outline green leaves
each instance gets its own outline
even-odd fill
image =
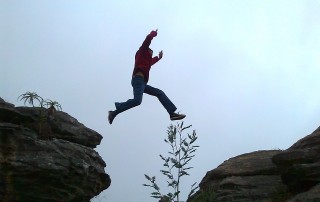
[[[190,196],[193,195],[198,188],[199,187],[195,185],[198,183],[195,183],[191,185],[191,190],[188,195],[188,198],[192,197]]]
[[[167,129],[167,138],[163,141],[168,144],[169,144],[170,148],[168,152],[169,156],[159,155],[163,163],[164,169],[159,171],[167,178],[167,182],[168,186],[173,188],[173,192],[169,193],[166,195],[162,195],[159,188],[155,182],[155,177],[150,177],[147,175],[145,175],[146,179],[151,183],[142,185],[153,188],[156,192],[151,192],[151,197],[165,199],[164,201],[179,201],[179,197],[180,191],[179,187],[181,180],[182,176],[189,176],[188,171],[194,167],[187,166],[194,156],[196,151],[199,146],[193,144],[196,142],[197,138],[195,130],[192,131],[192,134],[187,134],[187,138],[183,134],[183,132],[190,128],[193,125],[184,126],[184,121],[175,125],[170,125]],[[190,192],[189,195],[193,194],[198,187],[195,187],[196,183],[194,183]]]
[[[35,107],[34,105],[34,101],[38,101],[41,106],[42,106],[43,100],[43,98],[38,95],[38,94],[34,92],[29,92],[29,91],[25,93],[20,95],[18,98],[19,99],[20,97],[20,101],[24,100],[24,106],[26,103],[27,102],[34,107]]]
[[[151,197],[156,198],[161,198],[162,196],[160,192],[160,190],[159,186],[155,183],[156,179],[155,176],[151,177],[145,174],[145,178],[151,183],[149,184],[143,184],[143,186],[148,187],[150,187],[154,189],[155,190],[157,191],[155,192],[153,192],[151,193]]]
[[[145,173],[145,178],[150,181],[151,181],[151,178],[147,175]]]
[[[37,93],[33,92],[29,92],[29,91],[25,93],[20,95],[18,98],[18,101],[20,98],[20,101],[24,100],[24,106],[27,102],[34,107],[35,107],[35,101],[39,102],[39,107],[43,108],[45,105],[49,110],[50,106],[52,109],[52,107],[56,110],[62,110],[61,106],[57,101],[53,101],[49,99],[45,100],[40,96]]]
[[[44,105],[48,107],[46,108],[54,108],[56,110],[60,110],[61,111],[62,110],[61,106],[57,101],[53,101],[49,99],[48,99],[44,101]]]
[[[21,101],[25,100],[24,101],[24,106],[27,103],[33,107],[35,107],[35,102],[36,100],[39,104],[40,110],[36,109],[40,112],[39,113],[38,119],[39,123],[38,131],[43,137],[42,124],[45,122],[54,118],[54,113],[58,108],[58,110],[62,110],[61,106],[58,102],[54,101],[48,99],[44,101],[44,99],[36,93],[34,92],[29,92],[29,91],[25,93],[20,95],[17,99]],[[47,110],[44,110],[44,106],[47,106]],[[50,135],[46,135],[47,137]]]

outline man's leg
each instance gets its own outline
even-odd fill
[[[146,86],[145,82],[143,78],[139,76],[137,76],[133,78],[131,82],[133,89],[134,98],[133,99],[129,99],[125,102],[119,103],[121,102],[117,102],[115,103],[116,109],[115,111],[109,111],[109,117],[108,115],[109,123],[112,124],[114,118],[120,113],[136,106],[140,105],[142,101],[143,94]]]
[[[163,106],[167,111],[170,115],[175,112],[177,108],[176,107],[166,95],[162,90],[155,88],[147,84],[144,90],[145,93],[150,95],[155,96],[157,97]]]
[[[177,109],[176,107],[166,95],[162,90],[155,88],[149,85],[146,85],[144,92],[150,95],[155,96],[157,97],[163,106],[167,111],[169,113],[171,121],[172,120],[179,120],[185,118],[186,115],[182,114],[175,113],[176,109]]]
[[[133,78],[131,83],[132,83],[134,99],[129,99],[125,102],[119,103],[120,102],[115,103],[116,108],[115,112],[118,114],[129,109],[139,105],[142,103],[143,92],[144,92],[146,84],[145,83],[143,78],[139,76]]]

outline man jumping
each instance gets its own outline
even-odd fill
[[[153,87],[147,84],[149,79],[149,73],[151,66],[160,60],[163,56],[163,51],[160,51],[158,56],[152,58],[153,51],[149,47],[153,38],[157,36],[157,30],[155,31],[151,31],[146,37],[141,46],[135,55],[135,63],[131,82],[133,89],[134,98],[130,99],[125,102],[116,102],[115,104],[116,110],[113,111],[109,111],[108,120],[111,125],[116,116],[120,113],[136,106],[140,105],[142,102],[143,93],[150,94],[148,95],[156,96],[169,114],[171,120],[179,120],[185,118],[186,115],[182,114],[174,113],[177,109],[176,107],[170,100],[162,90]]]

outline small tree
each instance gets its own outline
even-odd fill
[[[48,108],[47,109],[53,108],[55,110],[61,111],[62,109],[61,105],[56,101],[53,101],[49,99],[48,99],[44,101],[44,105]]]
[[[62,110],[61,106],[58,102],[50,100],[50,99],[45,100],[35,92],[27,92],[21,95],[17,98],[21,100],[20,101],[24,100],[24,105],[25,105],[27,101],[33,107],[35,107],[34,102],[35,100],[39,102],[40,111],[39,109],[38,127],[39,133],[42,134],[43,132],[43,127],[45,127],[46,122],[47,122],[54,119],[54,114],[56,111],[57,110]],[[47,107],[47,113],[45,113],[45,107]]]
[[[29,92],[29,91],[25,93],[20,95],[20,96],[17,98],[21,100],[20,101],[24,100],[24,105],[25,105],[27,101],[33,107],[35,107],[34,102],[34,101],[38,101],[39,102],[39,106],[41,109],[45,106],[48,108],[46,109],[62,110],[61,106],[57,101],[53,101],[49,99],[44,100],[43,98],[36,93],[34,92]]]
[[[28,103],[34,107],[35,107],[34,105],[34,101],[37,100],[42,108],[43,104],[43,100],[44,102],[43,98],[36,93],[34,92],[29,92],[29,91],[25,93],[20,95],[18,98],[19,99],[20,97],[20,101],[24,100],[24,103],[25,105],[28,100]]]
[[[160,199],[160,201],[167,202],[175,201],[179,202],[180,188],[180,184],[182,176],[189,176],[188,171],[194,167],[188,167],[189,163],[195,155],[194,154],[199,146],[193,145],[197,139],[195,130],[185,138],[182,133],[187,129],[191,127],[191,125],[184,127],[182,122],[174,126],[172,124],[168,127],[167,132],[168,136],[164,141],[170,145],[169,157],[160,156],[164,163],[164,169],[159,171],[168,178],[167,182],[169,187],[173,188],[173,192],[171,192],[166,195],[162,195],[159,187],[156,183],[156,179],[155,176],[151,177],[145,174],[145,178],[149,181],[149,184],[143,184],[143,186],[150,187],[154,189],[155,191],[151,193],[151,197]],[[191,190],[188,197],[194,193],[197,188],[195,183],[191,186]]]

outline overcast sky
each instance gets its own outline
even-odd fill
[[[320,1],[314,0],[223,0],[173,0],[138,0],[134,1],[124,0],[111,1],[103,0],[30,0],[26,1],[10,0],[0,0],[0,96],[7,101],[19,106],[24,103],[16,101],[19,95],[28,91],[35,91],[42,97],[58,101],[61,105],[63,110],[90,128],[100,133],[104,138],[97,150],[107,164],[106,171],[111,177],[112,181],[111,187],[99,195],[96,201],[124,202],[128,201],[139,202],[157,201],[149,197],[150,190],[141,185],[146,182],[143,174],[156,175],[163,192],[167,194],[165,179],[160,173],[162,162],[158,155],[165,154],[170,148],[162,141],[166,136],[166,128],[172,123],[167,113],[156,98],[145,94],[140,106],[125,112],[117,117],[111,127],[107,122],[107,111],[114,108],[114,101],[124,101],[132,97],[131,77],[135,53],[148,33],[153,29],[158,29],[158,35],[152,42],[151,47],[156,55],[162,49],[165,57],[151,69],[149,85],[162,89],[175,104],[180,112],[186,114],[185,124],[192,124],[199,137],[197,143],[200,147],[190,165],[194,166],[190,177],[182,179],[182,199],[185,200],[192,182],[200,182],[206,172],[215,168],[225,160],[241,154],[258,150],[285,149],[301,138],[313,132],[320,124],[320,96],[319,92],[320,78]]]

